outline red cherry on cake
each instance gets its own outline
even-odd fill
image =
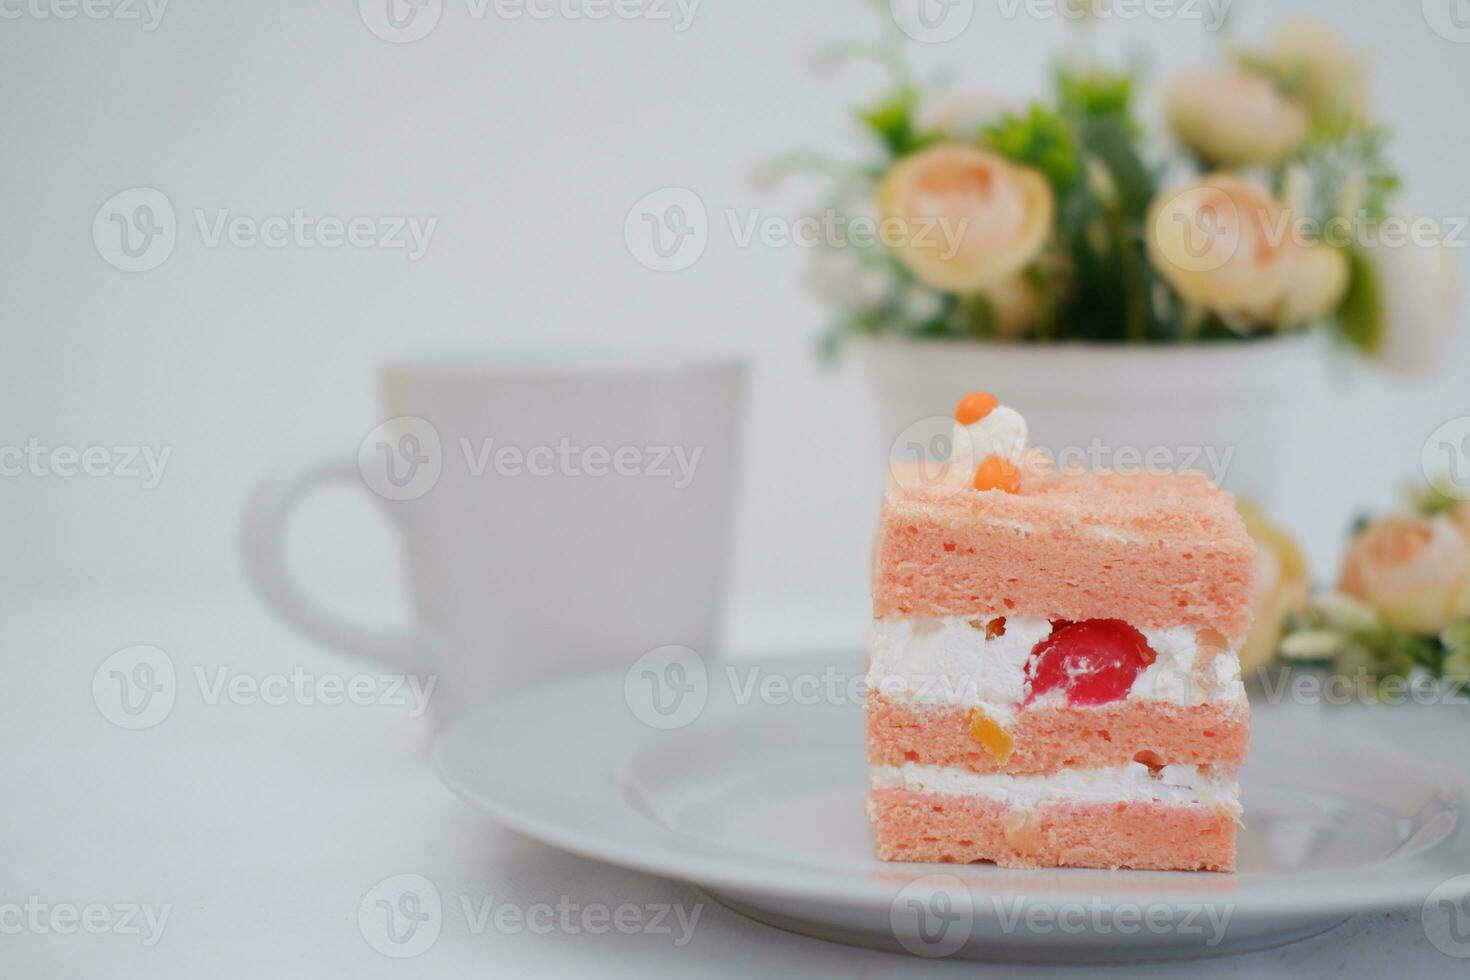
[[[1098,705],[1126,698],[1141,670],[1154,662],[1156,655],[1141,632],[1122,620],[1097,619],[1073,623],[1057,623],[1049,636],[1034,647],[1026,668],[1028,686],[1027,703],[1053,691],[1062,691],[1070,705]]]

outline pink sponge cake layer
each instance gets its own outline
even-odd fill
[[[898,766],[906,763],[961,768],[980,773],[1035,774],[1070,769],[1104,769],[1137,761],[1153,766],[1184,764],[1235,769],[1243,763],[1249,739],[1249,708],[1244,699],[1184,706],[1163,702],[1122,701],[1096,706],[1038,705],[1021,711],[1010,734],[1014,744],[1003,764],[973,737],[969,708],[911,705],[870,690],[867,701],[868,752],[870,764]]]
[[[1249,633],[1255,550],[1230,496],[1199,475],[1045,470],[1017,452],[992,463],[1007,438],[1024,437],[1024,420],[979,392],[960,403],[955,417],[987,462],[930,469],[898,466],[885,495],[873,568],[875,625],[871,635],[867,729],[870,780],[868,809],[879,859],[918,862],[994,862],[1007,867],[1075,867],[1234,871],[1240,788],[1236,778],[1249,742],[1249,711],[1234,654]]]
[[[1254,548],[1230,496],[1196,473],[1027,472],[1019,494],[973,491],[947,483],[925,487],[921,478],[899,467],[886,493],[875,557],[874,604],[877,619],[962,616],[1002,609],[1019,616],[1055,620],[1122,619],[1140,629],[1182,626],[1218,631],[1231,647],[1241,644],[1249,630]]]
[[[1228,810],[1199,804],[1117,803],[1054,803],[1030,809],[1013,808],[996,800],[895,790],[874,790],[868,802],[878,858],[889,861],[964,863],[987,861],[1014,868],[1073,867],[1117,869],[1235,871],[1236,862],[1235,815]]]

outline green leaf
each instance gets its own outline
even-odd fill
[[[1423,667],[1436,675],[1441,671],[1443,657],[1440,645],[1433,639],[1428,639],[1395,630],[1388,647],[1390,657],[1398,664],[1404,665],[1401,672],[1407,675],[1413,666]]]
[[[991,301],[983,292],[957,297],[947,317],[947,323],[952,333],[957,336],[975,339],[992,339],[998,336],[995,312]]]
[[[1059,105],[1064,112],[1091,118],[1111,118],[1121,123],[1131,131],[1136,128],[1131,114],[1134,80],[1130,75],[1099,70],[1080,72],[1061,67],[1055,76]]]
[[[1470,618],[1447,626],[1439,635],[1439,640],[1449,655],[1470,658]]]
[[[1140,157],[1125,120],[1115,117],[1086,118],[1080,125],[1085,155],[1094,158],[1105,167],[1117,194],[1124,214],[1130,221],[1142,222],[1157,191],[1153,176]]]
[[[1009,160],[1038,169],[1060,194],[1075,185],[1081,175],[1082,167],[1076,140],[1070,125],[1062,115],[1038,103],[1022,114],[1008,114],[984,129],[984,135],[989,147]]]
[[[1445,679],[1453,682],[1462,687],[1470,686],[1470,650],[1456,650],[1445,657],[1440,675]]]
[[[915,128],[915,114],[918,103],[918,93],[912,86],[903,86],[889,98],[875,106],[859,113],[859,118],[876,136],[894,158],[902,157],[939,142],[942,138],[940,134],[921,134]]]
[[[1352,677],[1375,678],[1379,672],[1379,661],[1375,652],[1362,643],[1348,642],[1339,653],[1333,665],[1334,672],[1342,677]]]
[[[1377,351],[1382,342],[1385,327],[1382,314],[1384,301],[1381,282],[1377,268],[1360,249],[1350,248],[1346,250],[1351,268],[1349,290],[1336,315],[1336,323],[1340,334],[1347,342],[1360,351],[1370,355]]]
[[[1431,518],[1454,510],[1460,501],[1444,488],[1448,481],[1441,478],[1441,482],[1423,487],[1411,487],[1408,494],[1411,507],[1420,516]]]
[[[1293,204],[1294,210],[1320,228],[1329,228],[1329,223],[1347,221],[1355,228],[1365,219],[1370,222],[1381,220],[1389,214],[1390,206],[1400,187],[1400,177],[1387,156],[1391,133],[1384,127],[1365,127],[1351,122],[1321,123],[1283,171],[1290,173],[1300,192]],[[1333,237],[1339,237],[1342,232],[1334,230]]]
[[[1295,100],[1300,98],[1305,87],[1306,75],[1306,66],[1301,64],[1288,66],[1283,65],[1268,56],[1251,52],[1241,52],[1236,57],[1236,63],[1242,70],[1269,80],[1284,97]]]

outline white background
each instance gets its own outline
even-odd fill
[[[87,687],[98,662],[120,646],[157,642],[183,664],[345,669],[265,616],[243,587],[235,536],[248,487],[273,460],[305,450],[352,448],[381,418],[373,372],[382,358],[417,349],[694,343],[741,349],[756,360],[734,553],[731,634],[736,646],[850,642],[861,636],[881,437],[854,369],[824,370],[813,355],[825,311],[801,294],[801,254],[733,244],[723,212],[794,215],[813,200],[809,190],[763,191],[751,179],[761,163],[787,150],[853,144],[847,112],[879,86],[871,69],[823,76],[812,67],[822,47],[872,36],[880,21],[858,0],[705,0],[685,33],[666,22],[472,19],[463,0],[446,0],[438,27],[417,44],[389,44],[370,33],[352,2],[173,0],[152,33],[135,21],[42,19],[14,0],[0,0],[0,319],[0,445],[148,446],[172,452],[163,483],[147,491],[135,479],[0,477],[0,644],[11,673],[3,694],[5,892],[76,901],[174,901],[173,941],[159,957],[98,942],[27,936],[2,949],[18,975],[159,975],[160,969],[255,974],[407,975],[365,948],[352,919],[359,895],[390,873],[429,873],[447,893],[495,891],[523,905],[569,892],[585,901],[694,900],[688,890],[612,871],[525,843],[447,796],[422,765],[424,731],[368,712],[187,710],[153,732],[118,733],[96,714]],[[1464,341],[1436,378],[1404,386],[1338,365],[1329,395],[1309,407],[1284,510],[1330,579],[1347,521],[1417,477],[1421,442],[1441,421],[1470,412],[1470,365]],[[1373,56],[1378,111],[1394,126],[1409,211],[1464,216],[1470,48],[1436,36],[1414,1],[1237,2],[1234,30],[1261,39],[1287,8],[1323,19]],[[292,550],[307,582],[345,606],[386,617],[402,605],[391,540],[367,500],[328,494],[301,516]],[[439,219],[427,256],[413,263],[400,251],[205,247],[194,210],[266,217],[299,208],[315,216],[400,215]],[[985,0],[960,40],[912,52],[920,65],[957,64],[963,80],[1017,103],[1044,90],[1047,60],[1077,33],[1059,20],[1005,19]],[[640,197],[669,185],[696,190],[716,220],[707,253],[690,271],[660,275],[641,267],[623,245],[623,220]],[[761,973],[889,971],[900,962],[773,933],[712,908],[701,955]],[[179,242],[160,268],[130,275],[108,265],[92,245],[93,216],[114,193],[142,185],[163,191],[179,214]],[[1382,975],[1411,943],[1426,973],[1462,968],[1426,947],[1412,910],[1277,955],[1278,968]],[[414,966],[414,975],[513,961],[552,970],[613,969],[605,945],[457,937]],[[1148,48],[1163,75],[1214,57],[1213,42],[1192,23],[1107,24],[1096,33],[1103,51]],[[620,947],[629,973],[688,968],[661,945]]]
[[[667,20],[593,20],[472,18],[465,0],[446,0],[436,29],[416,44],[389,44],[368,31],[354,4],[171,2],[154,32],[131,20],[0,20],[0,90],[5,93],[5,138],[0,141],[0,297],[0,444],[169,446],[167,476],[156,490],[120,479],[10,477],[0,481],[0,583],[65,587],[232,589],[240,582],[234,529],[248,486],[272,460],[306,449],[352,447],[379,421],[374,365],[404,350],[537,345],[712,344],[749,352],[756,361],[734,565],[735,625],[773,602],[841,615],[862,609],[881,440],[856,366],[825,370],[813,355],[825,311],[802,293],[800,249],[737,248],[723,216],[727,209],[792,217],[817,201],[814,188],[762,189],[753,178],[761,163],[791,149],[855,146],[848,110],[879,89],[878,72],[860,67],[825,75],[815,67],[823,48],[876,36],[882,21],[860,0],[705,0],[683,33]],[[1470,411],[1470,364],[1465,343],[1433,380],[1390,384],[1345,365],[1332,371],[1331,396],[1310,405],[1282,516],[1296,524],[1330,579],[1346,525],[1361,508],[1386,505],[1418,471],[1419,446],[1438,423]],[[1469,214],[1463,170],[1470,145],[1459,104],[1470,85],[1470,47],[1436,36],[1416,3],[1322,2],[1291,3],[1289,12],[1318,16],[1372,57],[1376,108],[1399,134],[1392,151],[1406,178],[1405,210],[1442,217]],[[954,66],[962,83],[1016,103],[1045,90],[1049,58],[1077,40],[1079,28],[1056,19],[1004,18],[999,3],[980,2],[970,30],[950,44],[909,46],[920,67]],[[373,608],[399,593],[388,536],[369,506],[347,493],[324,500],[300,521],[295,548],[306,579],[340,601]],[[315,216],[400,215],[439,219],[426,256],[414,263],[401,251],[206,247],[194,211],[265,217],[298,208]],[[623,243],[624,217],[643,195],[671,184],[696,190],[713,218],[708,252],[689,271],[659,275],[636,263]],[[93,215],[112,194],[137,185],[161,189],[179,214],[178,245],[159,269],[129,275],[106,264],[91,243]],[[1105,56],[1146,51],[1162,78],[1216,56],[1217,37],[1183,21],[1106,22],[1094,33]],[[1265,39],[1287,4],[1236,2],[1230,29],[1243,40]]]

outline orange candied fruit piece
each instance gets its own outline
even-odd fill
[[[1020,493],[1021,476],[1019,468],[1009,460],[1001,456],[993,455],[986,458],[977,468],[974,479],[974,488],[981,491],[1000,490],[1010,494]]]
[[[964,397],[958,404],[955,413],[956,420],[959,424],[967,426],[974,424],[982,420],[998,407],[999,403],[995,396],[987,392],[972,392]]]
[[[992,757],[999,765],[1004,765],[1010,757],[1014,742],[1012,735],[1002,726],[990,718],[981,709],[975,708],[970,711],[969,723],[972,736]]]

